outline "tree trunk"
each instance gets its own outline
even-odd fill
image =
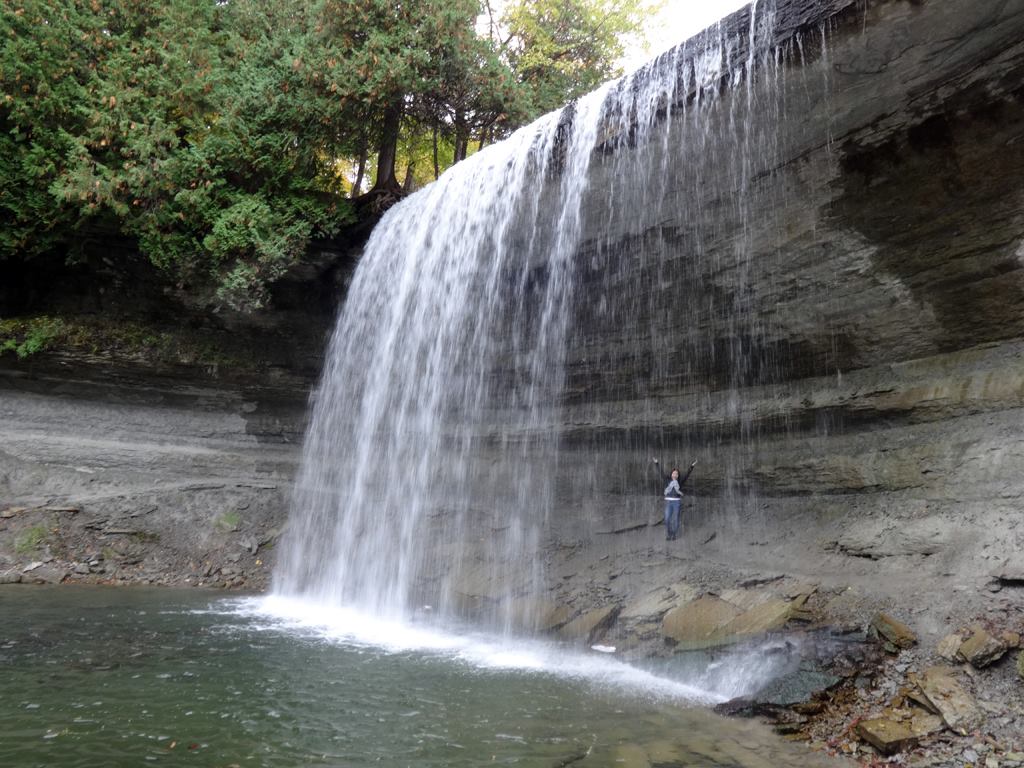
[[[464,115],[461,111],[456,111],[453,116],[454,143],[453,164],[465,159],[468,153],[469,131]]]
[[[364,178],[368,156],[368,147],[366,142],[364,142],[362,148],[359,158],[356,177],[351,190],[350,197],[354,199],[359,196]]]
[[[404,180],[402,186],[402,192],[406,195],[411,193],[414,189],[415,181],[414,177],[415,163],[411,161],[407,166]]]
[[[378,153],[376,180],[372,191],[382,191],[399,192],[401,188],[396,176],[397,147],[402,114],[402,104],[400,100],[385,111]]]
[[[439,167],[438,144],[438,127],[436,122],[433,127],[432,136],[433,164],[434,177],[435,181],[439,178]]]
[[[466,158],[468,151],[469,136],[467,130],[456,123],[454,138],[454,151],[453,162],[458,163]]]

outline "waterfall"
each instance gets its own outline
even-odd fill
[[[774,46],[771,2],[749,7],[747,28],[731,31],[720,25],[641,68],[475,154],[387,212],[367,244],[337,322],[313,410],[275,581],[276,592],[402,618],[428,604],[437,615],[465,615],[506,626],[515,619],[520,601],[546,594],[543,542],[563,500],[586,500],[602,482],[594,468],[574,465],[586,451],[566,454],[566,407],[600,421],[602,392],[627,390],[632,398],[649,398],[689,377],[710,356],[725,354],[726,381],[706,388],[735,387],[756,377],[749,338],[762,330],[743,319],[742,305],[752,269],[750,229],[735,236],[739,284],[731,298],[732,348],[703,347],[696,313],[705,309],[688,288],[677,292],[671,284],[683,266],[703,258],[702,175],[722,174],[736,193],[726,204],[744,221],[747,186],[772,155],[770,132],[753,126],[752,113],[777,109],[773,83],[783,55]],[[629,353],[647,360],[647,374],[624,385],[586,361],[597,331],[646,323],[646,346]],[[667,234],[651,218],[667,206],[681,206],[688,222],[686,260],[665,258]],[[624,286],[621,276],[627,265],[644,279]],[[632,446],[647,456],[650,440]],[[673,332],[672,355],[661,343]]]

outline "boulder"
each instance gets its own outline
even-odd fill
[[[941,521],[926,518],[921,520],[909,521],[895,529],[888,520],[860,520],[849,530],[840,536],[836,543],[837,550],[852,555],[875,560],[890,557],[916,555],[931,555],[941,551],[943,545],[947,540],[946,531]]]
[[[821,703],[813,701],[818,694],[831,689],[842,682],[842,678],[826,671],[812,661],[804,661],[795,671],[776,678],[748,699],[755,704],[782,707],[790,707],[803,714],[812,714],[820,710]]]
[[[0,584],[5,584],[20,583],[22,579],[22,574],[14,569],[0,572]]]
[[[619,605],[610,605],[583,613],[557,630],[557,634],[564,639],[581,640],[587,643],[591,643],[610,626],[614,623],[619,611]]]
[[[963,642],[963,638],[960,634],[953,633],[943,638],[938,644],[936,650],[937,655],[950,662],[954,662],[958,660],[958,652],[960,647]]]
[[[571,615],[571,610],[568,606],[562,605],[552,606],[539,614],[536,626],[537,631],[547,632],[551,631],[567,622]]]
[[[922,696],[935,712],[938,712],[946,726],[964,736],[983,720],[983,714],[971,695],[966,692],[956,679],[952,668],[944,666],[936,666],[926,669],[916,680]]]
[[[1017,655],[1016,666],[1017,673],[1021,680],[1024,681],[1024,651],[1022,651]]]
[[[791,585],[783,590],[783,595],[791,599],[796,599],[803,596],[808,597],[816,592],[818,588],[817,584],[809,583],[799,582]]]
[[[720,630],[741,613],[740,609],[728,602],[713,596],[705,596],[673,609],[666,614],[662,623],[663,636],[672,640],[682,649],[698,649],[722,644]]]
[[[788,620],[793,610],[801,605],[807,600],[805,596],[802,600],[790,601],[779,599],[773,599],[755,606],[735,618],[722,628],[722,632],[737,638],[761,634],[781,628]]]
[[[67,572],[61,568],[48,565],[41,565],[22,575],[22,582],[29,582],[51,584],[59,584],[68,576]]]
[[[749,610],[757,606],[772,600],[774,596],[770,592],[751,589],[737,588],[726,590],[720,594],[721,598],[743,610]]]
[[[857,734],[883,754],[888,755],[904,751],[915,746],[922,737],[941,730],[943,723],[941,717],[919,710],[908,710],[902,709],[889,711],[881,717],[860,721],[857,726]]]
[[[533,632],[550,632],[567,622],[571,616],[572,611],[568,606],[560,605],[548,600],[524,597],[515,599],[505,606],[504,613],[515,627]]]
[[[958,651],[958,656],[976,668],[980,668],[990,665],[1002,657],[1009,648],[1002,638],[991,635],[982,626],[976,625],[971,627],[972,635],[962,643]]]
[[[648,593],[627,604],[621,612],[620,617],[625,620],[639,620],[651,617],[659,617],[671,608],[677,600],[673,593],[665,589],[659,589]]]
[[[885,613],[880,612],[871,620],[871,628],[882,638],[897,649],[908,649],[917,643],[917,638],[913,631],[905,624]]]
[[[674,609],[667,614],[663,623],[663,634],[672,639],[684,649],[697,649],[725,645],[782,628],[791,617],[807,600],[808,595],[803,595],[796,600],[790,601],[779,598],[770,598],[762,602],[757,602],[748,610],[742,610],[736,603],[713,596],[706,596]]]

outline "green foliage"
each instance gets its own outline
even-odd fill
[[[217,286],[217,296],[233,307],[252,310],[264,303],[266,287],[301,256],[311,236],[333,234],[352,216],[338,188],[333,158],[351,150],[351,132],[332,114],[328,97],[294,64],[317,33],[317,4],[295,0],[236,0],[226,5],[200,0],[69,2],[28,0],[5,5],[0,17],[0,134],[0,215],[14,224],[0,232],[0,258],[25,257],[74,240],[81,231],[106,224],[138,238],[143,253],[183,287]],[[252,215],[264,218],[253,226]]]
[[[28,554],[35,551],[44,541],[47,537],[48,533],[47,527],[43,524],[37,524],[21,531],[16,537],[14,543],[15,551],[19,554]]]
[[[41,315],[0,320],[0,353],[12,352],[23,358],[40,351],[56,349],[72,353],[103,354],[125,360],[141,361],[152,364],[194,364],[212,366],[229,365],[236,367],[252,364],[247,355],[232,355],[209,338],[186,328],[170,330],[152,327],[136,321],[99,316],[59,317]]]
[[[624,36],[638,29],[644,0],[511,0],[502,21],[486,36],[477,32],[481,0],[230,0],[12,0],[0,6],[0,220],[0,263],[62,248],[71,251],[91,230],[114,231],[134,237],[147,258],[164,270],[177,289],[239,309],[252,310],[265,304],[268,286],[297,261],[313,237],[335,235],[353,216],[339,168],[364,152],[377,157],[376,186],[394,188],[396,159],[421,181],[468,154],[470,138],[493,138],[613,76]]]
[[[26,320],[0,321],[0,354],[13,351],[20,360],[44,350],[63,335],[65,328],[64,322],[59,318],[40,316]]]
[[[508,59],[525,91],[529,115],[535,116],[551,110],[593,89],[602,82],[622,74],[615,62],[623,55],[626,37],[640,35],[643,20],[656,5],[644,0],[512,0],[506,8],[503,22],[508,31]]]

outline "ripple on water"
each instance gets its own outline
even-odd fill
[[[582,767],[620,766],[624,756],[643,754],[650,763],[668,755],[684,766],[812,766],[814,758],[803,749],[782,743],[755,723],[725,720],[687,702],[682,688],[660,685],[653,673],[628,668],[603,656],[593,660],[538,646],[510,650],[491,638],[445,637],[418,627],[413,637],[425,639],[424,648],[396,636],[385,647],[337,636],[257,611],[257,605],[211,600],[207,594],[166,591],[63,588],[0,591],[0,613],[8,619],[0,632],[6,655],[0,661],[5,693],[0,699],[0,765],[74,767],[189,761],[193,765],[329,766],[405,765],[417,768],[498,764],[545,768],[577,756]],[[63,636],[59,627],[72,618],[84,633]]]

